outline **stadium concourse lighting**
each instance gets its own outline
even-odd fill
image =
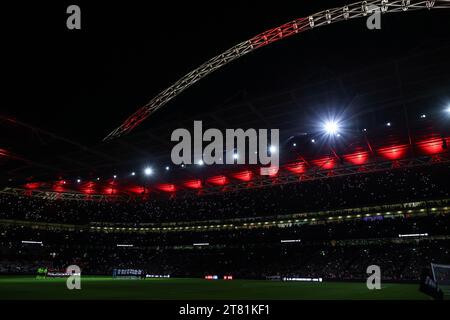
[[[296,147],[298,145],[295,143],[293,143],[293,147]]]
[[[423,114],[419,117],[423,119],[426,118],[426,114]]]
[[[203,160],[199,160],[198,163],[198,165],[202,166],[204,164]]]
[[[386,126],[390,127],[391,126],[391,122],[387,122],[386,125]]]
[[[117,177],[117,175],[113,175],[113,178],[116,179]]]
[[[240,156],[236,153],[233,154],[233,159],[238,159],[239,157]]]
[[[98,176],[96,180],[99,181],[100,179]]]
[[[38,244],[43,245],[43,242],[41,241],[36,241],[22,240],[21,243],[24,244]]]
[[[133,172],[132,171],[131,176],[135,176],[136,174],[137,173]]]
[[[165,168],[166,171],[169,171],[170,169],[169,165],[168,167],[167,165]]]
[[[311,139],[311,142],[314,143],[316,142],[315,139]]]
[[[150,176],[153,172],[152,168],[148,167],[146,167],[144,171],[145,175],[149,176],[149,174]]]

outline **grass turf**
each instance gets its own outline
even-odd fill
[[[221,280],[211,281],[201,279],[182,279],[176,278],[164,279],[127,280],[105,277],[83,276],[81,280],[81,290],[68,290],[65,283],[66,279],[53,279],[37,280],[33,277],[27,276],[1,276],[0,281],[0,299],[65,299],[123,299],[127,300],[142,299],[155,300],[159,299],[170,300],[176,299],[185,300],[203,299],[208,300],[217,299],[228,300],[237,299],[241,300],[248,299],[272,300],[279,299],[289,300],[304,299],[351,299],[374,300],[397,299],[430,299],[418,290],[419,284],[404,284],[384,283],[381,290],[367,290],[365,283],[334,282],[312,283],[242,280],[225,281]]]

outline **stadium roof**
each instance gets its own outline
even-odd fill
[[[450,31],[448,27],[449,12],[419,12],[382,17],[382,30],[370,31],[365,28],[365,21],[352,21],[315,30],[263,49],[229,65],[191,88],[148,119],[131,134],[109,142],[101,142],[103,136],[154,95],[182,75],[224,49],[265,29],[324,8],[314,4],[309,7],[297,8],[288,7],[258,11],[244,5],[238,10],[218,12],[202,8],[195,17],[176,17],[177,25],[168,27],[166,22],[174,20],[172,11],[160,12],[157,17],[139,20],[129,12],[122,12],[122,23],[105,30],[99,8],[87,7],[86,28],[78,35],[68,34],[67,30],[52,28],[53,21],[47,21],[45,34],[40,40],[43,44],[38,47],[32,30],[23,28],[24,43],[18,44],[16,39],[6,39],[16,46],[10,52],[22,61],[5,72],[11,77],[9,92],[12,103],[2,109],[0,121],[1,138],[0,161],[2,185],[20,185],[27,182],[67,179],[110,179],[114,174],[120,178],[149,166],[159,173],[154,177],[161,183],[223,173],[224,167],[191,166],[186,168],[174,167],[170,160],[170,133],[177,128],[192,128],[194,120],[202,120],[205,128],[280,128],[281,160],[287,162],[303,157],[316,158],[330,154],[330,148],[323,146],[319,149],[306,145],[318,136],[317,123],[328,114],[340,114],[348,129],[338,152],[347,153],[366,143],[366,137],[375,145],[409,144],[416,136],[426,139],[448,135],[448,121],[442,112],[450,102],[449,90],[450,84]],[[111,7],[108,17],[119,17],[120,8]],[[37,51],[32,54],[27,48],[34,45]],[[252,19],[246,19],[250,10],[253,14]]]

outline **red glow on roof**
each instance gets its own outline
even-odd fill
[[[261,168],[261,174],[268,175],[269,177],[273,177],[277,176],[279,169],[279,167],[269,167],[267,168]]]
[[[369,153],[367,152],[355,152],[357,153],[348,154],[343,156],[344,160],[352,164],[357,165],[361,165],[367,163],[367,162],[369,159]]]
[[[316,160],[313,161],[313,164],[321,168],[322,169],[331,169],[335,167],[336,163],[336,159],[331,157],[328,157],[324,158]]]
[[[122,184],[123,180],[113,179],[103,180],[95,183],[91,181],[80,182],[76,184],[72,181],[66,181],[60,176],[57,181],[51,184],[39,182],[30,182],[25,184],[24,188],[29,190],[30,195],[36,189],[41,189],[50,188],[56,192],[62,192],[77,191],[88,195],[95,194],[113,195],[123,192],[143,196],[148,195],[150,190],[158,190],[169,193],[174,193],[181,188],[190,188],[201,194],[204,186],[201,179],[192,179],[187,181],[176,183],[172,183],[152,184],[146,187],[131,183]],[[296,162],[284,164],[282,168],[283,173],[289,172],[303,176],[310,168],[313,170],[327,170],[326,173],[329,177],[334,174],[333,169],[339,164],[339,159],[337,155],[333,156],[330,154],[318,159],[313,159],[307,161],[300,157]],[[227,189],[226,185],[232,182],[231,178],[246,182],[250,186],[256,172],[249,169],[244,170],[232,173],[226,173],[207,178],[206,182],[210,185],[223,186],[223,190]],[[417,141],[414,145],[414,152],[419,154],[432,155],[448,152],[443,146],[443,139],[436,134],[434,134]],[[397,144],[375,150],[376,157],[372,161],[380,161],[380,158],[392,161],[394,166],[397,160],[405,158],[413,148],[408,144]],[[342,155],[343,164],[351,164],[356,166],[361,166],[358,172],[364,172],[364,166],[361,165],[368,163],[371,159],[372,153],[367,151],[366,147],[358,146],[352,150],[352,153]],[[266,169],[265,173],[272,177],[277,176],[278,172],[277,168],[266,167],[261,169]],[[450,145],[450,139],[448,136],[445,140]],[[0,152],[4,151],[0,148]],[[275,177],[272,181],[276,181]]]
[[[25,186],[26,189],[35,189],[39,188],[42,184],[43,183],[37,182],[33,182],[31,183],[26,183]]]
[[[9,156],[9,152],[7,150],[3,149],[0,148],[0,157],[7,157]]]
[[[220,175],[221,176],[216,176],[212,177],[207,180],[208,183],[221,186],[227,184],[228,182],[228,180],[226,176]]]
[[[63,187],[66,185],[66,181],[64,180],[58,180],[60,181],[56,181],[52,188],[54,190],[52,191],[59,192],[63,192],[67,190]]]
[[[158,189],[165,192],[175,192],[176,190],[176,188],[174,184],[161,184],[157,186],[157,190]]]
[[[104,188],[103,191],[104,194],[114,194],[118,193],[118,192],[117,188],[114,188],[110,186],[108,186]]]
[[[182,184],[186,187],[193,189],[198,189],[202,187],[202,185],[201,180],[189,180],[191,181],[186,181]]]
[[[145,187],[141,186],[132,186],[128,188],[127,187],[127,191],[135,194],[143,194],[147,191]]]
[[[305,172],[306,170],[306,164],[303,162],[298,162],[296,163],[290,164],[285,168],[289,171],[296,174],[301,174]]]
[[[442,148],[443,143],[443,139],[439,138],[433,138],[435,139],[430,139],[422,141],[417,143],[419,150],[426,154],[436,154],[441,153],[445,151],[446,150]]]
[[[252,179],[253,173],[250,171],[247,170],[245,171],[233,174],[233,177],[239,180],[244,181],[250,181]]]
[[[80,189],[82,193],[87,194],[94,194],[96,191],[96,187],[95,183],[90,181],[83,184]]]
[[[384,148],[382,148],[378,150],[378,154],[379,154],[383,157],[390,160],[396,160],[401,158],[405,156],[407,149],[408,145],[398,145],[400,146],[395,146]]]

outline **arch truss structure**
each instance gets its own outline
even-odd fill
[[[336,22],[343,21],[356,18],[367,17],[377,11],[383,13],[406,12],[414,10],[450,8],[450,0],[396,0],[392,1],[386,0],[377,0],[375,1],[364,1],[322,11],[309,16],[297,19],[262,33],[246,41],[240,43],[207,61],[199,67],[184,76],[172,85],[161,92],[145,105],[133,114],[120,126],[114,130],[102,140],[104,141],[113,139],[121,136],[127,134],[153,113],[165,105],[179,94],[206,76],[232,61],[237,59],[257,49],[268,45],[272,43],[305,31]]]

